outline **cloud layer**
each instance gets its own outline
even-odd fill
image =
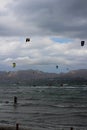
[[[87,3],[86,0],[43,0],[45,1],[37,0],[7,0],[6,2],[2,2],[0,13],[0,53],[1,69],[11,69],[10,65],[15,61],[17,64],[18,69],[27,69],[33,66],[33,68],[37,65],[42,65],[40,66],[48,65],[45,70],[49,69],[49,65],[55,65],[57,64],[60,66],[71,66],[77,69],[80,68],[86,68],[87,64],[86,60],[87,54],[87,44],[83,47],[82,48],[80,44],[81,40],[87,40],[86,36],[87,32],[87,6],[86,8]],[[68,42],[63,40],[63,43],[54,40],[52,39],[56,37],[57,39],[61,38],[62,39],[66,38],[67,40],[70,39],[72,40]],[[31,39],[30,43],[26,44],[25,41],[26,37],[30,37]],[[52,68],[49,70],[52,71]],[[55,71],[54,68],[53,71]],[[43,66],[42,69],[44,68]]]

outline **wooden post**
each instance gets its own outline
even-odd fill
[[[70,130],[73,130],[73,127],[71,127]]]
[[[17,122],[16,126],[16,130],[19,130],[19,124]]]

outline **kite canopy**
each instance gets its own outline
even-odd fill
[[[58,70],[58,65],[56,67]]]
[[[81,41],[81,46],[84,46],[85,42],[86,41]]]
[[[30,38],[26,38],[26,42],[29,42],[30,40]]]
[[[17,67],[16,66],[16,63],[13,63],[13,68]]]

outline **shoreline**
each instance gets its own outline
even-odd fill
[[[31,128],[20,126],[17,127],[17,123],[16,125],[7,125],[3,124],[5,125],[0,125],[0,130],[34,130]],[[81,127],[75,126],[60,126],[59,125],[58,130],[75,130],[73,129],[77,130],[75,129],[84,130],[85,130],[86,127],[87,129],[87,127],[79,126]],[[39,128],[39,130],[40,130],[40,129]]]
[[[0,130],[32,130],[32,129],[27,127],[17,126],[17,123],[14,127],[14,125],[7,125],[3,124],[5,125],[0,125]]]

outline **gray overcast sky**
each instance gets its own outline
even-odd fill
[[[85,42],[85,46],[81,48],[81,40],[83,40],[87,41],[86,35],[87,33],[87,1],[85,0],[0,0],[1,4],[0,5],[0,70],[13,70],[12,65],[13,61],[17,63],[15,70],[22,69],[37,69],[39,68],[40,70],[52,72],[56,72],[55,66],[57,65],[61,66],[60,70],[64,71],[68,67],[71,69],[79,69],[86,68],[87,70],[87,42]],[[25,43],[25,41],[26,37],[30,37],[31,40],[30,43]]]

